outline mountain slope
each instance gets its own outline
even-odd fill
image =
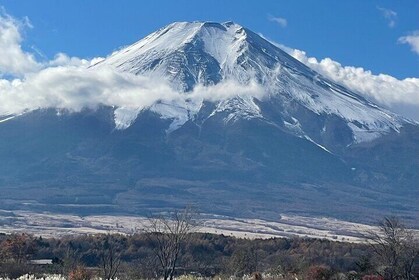
[[[383,215],[400,214],[411,224],[418,225],[418,208],[416,204],[418,175],[419,128],[416,123],[386,111],[357,94],[323,77],[251,31],[234,23],[174,23],[115,53],[91,68],[113,67],[117,70],[164,80],[183,97],[172,101],[162,100],[145,109],[130,107],[100,107],[97,111],[87,110],[77,113],[57,112],[54,108],[29,112],[0,122],[0,157],[4,161],[0,168],[1,204],[6,208],[73,212],[78,213],[111,213],[138,214],[195,203],[206,213],[274,219],[282,212],[318,216],[329,216],[356,221],[371,222]],[[214,92],[221,96],[207,96]]]

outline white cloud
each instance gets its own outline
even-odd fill
[[[174,90],[166,83],[160,79],[156,79],[115,71],[112,67],[89,68],[82,66],[75,66],[69,65],[65,66],[48,67],[36,73],[28,75],[23,79],[15,79],[11,81],[4,79],[0,81],[0,115],[18,114],[27,110],[42,108],[51,108],[64,109],[77,112],[85,108],[90,108],[94,109],[101,105],[129,108],[145,108],[161,100],[168,102],[177,101],[182,102],[187,99],[216,101],[237,95],[261,96],[263,91],[260,86],[253,83],[245,86],[232,81],[228,81],[209,87],[198,86],[193,92],[185,94]]]
[[[383,74],[374,75],[371,71],[366,70],[361,67],[347,66],[343,66],[330,58],[326,58],[319,60],[313,57],[308,57],[304,51],[296,50],[291,50],[290,54],[297,59],[316,71],[334,81],[341,84],[375,102],[392,110],[397,113],[414,119],[419,120],[419,78],[408,78],[399,80],[389,75]],[[417,109],[414,112],[412,106]]]
[[[40,108],[53,108],[64,109],[72,111],[79,111],[85,108],[95,108],[100,105],[119,106],[124,106],[128,107],[132,106],[143,107],[149,106],[160,98],[170,97],[173,92],[167,87],[160,83],[141,77],[136,76],[129,74],[118,73],[112,69],[105,68],[97,69],[91,69],[81,66],[71,66],[66,66],[48,67],[35,74],[27,75],[23,80],[17,79],[11,81],[5,80],[0,80],[0,115],[15,114],[28,110]]]
[[[13,18],[6,14],[0,9],[0,48],[1,52],[0,59],[0,76],[5,74],[22,75],[29,72],[33,72],[39,70],[40,66],[36,61],[32,54],[24,52],[21,47],[22,38],[21,33],[22,29],[25,28],[31,27],[30,22],[26,19],[20,21]]]
[[[394,11],[390,9],[377,6],[377,8],[381,13],[383,17],[387,20],[388,24],[389,27],[391,28],[395,27],[397,18],[397,12]]]
[[[348,66],[344,66],[330,58],[326,58],[319,60],[313,57],[309,57],[306,52],[288,47],[274,42],[270,40],[270,42],[274,44],[304,64],[333,81],[343,85],[355,92],[400,115],[419,121],[419,78],[407,78],[400,80],[386,74],[382,74],[374,75],[372,72],[361,67]]]
[[[419,30],[416,30],[409,35],[401,37],[398,40],[399,43],[408,44],[411,46],[412,51],[418,54],[419,54]]]
[[[277,17],[270,15],[268,17],[269,20],[278,24],[283,28],[285,28],[287,25],[288,24],[287,19],[281,17]]]

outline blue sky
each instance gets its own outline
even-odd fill
[[[23,46],[26,50],[40,53],[50,60],[57,52],[63,52],[71,56],[87,58],[105,56],[121,46],[132,43],[161,27],[174,21],[191,21],[195,20],[222,21],[231,20],[284,45],[306,51],[308,55],[320,59],[329,57],[343,65],[362,67],[371,71],[375,74],[385,73],[400,79],[408,77],[419,77],[419,54],[414,52],[408,44],[403,44],[399,38],[410,35],[419,28],[419,0],[389,1],[360,0],[346,1],[327,0],[321,1],[283,0],[259,1],[187,1],[183,0],[171,1],[140,1],[76,0],[66,1],[46,0],[30,1],[0,0],[0,4],[8,14],[19,19],[28,17],[33,28],[25,30]]]

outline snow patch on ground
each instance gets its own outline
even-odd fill
[[[209,117],[211,117],[219,113],[224,113],[222,112],[229,114],[224,119],[224,123],[234,122],[240,119],[244,119],[248,120],[254,118],[263,118],[261,111],[258,105],[254,101],[253,97],[237,97],[228,100],[222,101],[218,103],[216,109],[211,113]]]
[[[228,235],[243,238],[264,238],[283,237],[287,238],[295,236],[326,239],[335,241],[358,242],[366,242],[365,236],[372,231],[377,231],[377,228],[373,226],[322,217],[308,217],[292,215],[281,215],[277,221],[269,221],[258,219],[242,219],[216,215],[206,214],[201,216],[199,222],[201,226],[196,230],[203,232]],[[2,227],[0,232],[9,233],[23,232],[48,237],[82,234],[104,233],[111,232],[129,234],[140,232],[147,226],[148,222],[146,217],[101,215],[79,216],[67,214],[39,213],[24,211],[6,211],[0,210],[0,223]],[[414,230],[415,234],[419,235],[419,230]]]
[[[119,107],[119,108],[115,109],[114,112],[114,116],[115,128],[119,130],[122,130],[127,128],[131,126],[131,125],[136,119],[141,109]]]

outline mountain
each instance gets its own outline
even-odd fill
[[[322,129],[312,128],[313,119],[308,120],[302,115],[313,114],[329,119],[338,118],[348,127],[347,144],[366,141],[376,138],[390,131],[397,131],[407,121],[374,105],[358,95],[324,78],[253,32],[231,22],[222,24],[203,22],[185,23],[172,24],[150,35],[136,43],[114,54],[96,66],[111,65],[120,70],[136,74],[157,76],[170,80],[173,87],[181,91],[190,91],[198,84],[213,85],[225,80],[234,80],[244,85],[254,80],[266,89],[271,98],[262,105],[256,104],[254,98],[233,98],[217,104],[213,113],[225,112],[233,108],[234,114],[228,116],[232,121],[245,116],[249,118],[264,118],[286,129],[306,137],[313,137],[323,144],[327,144],[328,121],[321,120]],[[157,113],[167,118],[186,121],[189,114],[196,115],[202,104],[175,105],[183,109],[172,114],[165,111],[166,107],[159,104],[153,108]],[[266,104],[270,107],[265,109],[273,112],[262,112],[261,107]],[[318,135],[324,131],[327,136]],[[177,126],[184,124],[178,122]],[[268,113],[279,115],[272,116]]]
[[[59,112],[54,108],[32,111],[16,117],[4,116],[0,126],[0,158],[4,159],[0,168],[1,202],[4,208],[79,213],[143,214],[151,211],[178,207],[191,203],[196,204],[204,213],[268,219],[277,219],[282,212],[312,216],[326,216],[362,222],[372,222],[384,215],[395,214],[402,216],[412,225],[418,226],[417,188],[419,164],[419,124],[379,107],[356,93],[324,77],[293,58],[255,33],[235,23],[181,22],[171,24],[135,43],[116,52],[92,67],[92,71],[106,67],[167,82],[182,98],[169,102],[162,100],[145,109],[129,107],[102,107],[77,113]]]

